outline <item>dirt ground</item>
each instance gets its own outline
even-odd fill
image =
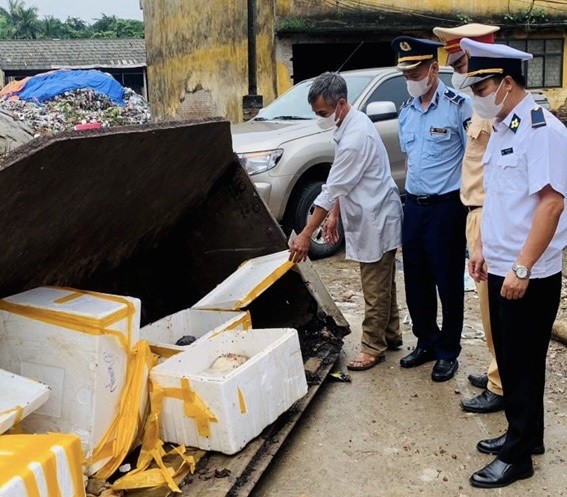
[[[548,359],[548,375],[546,395],[546,454],[534,458],[536,473],[534,477],[501,490],[485,490],[472,488],[468,481],[470,475],[493,459],[475,450],[478,440],[500,435],[506,426],[504,413],[482,414],[465,413],[459,406],[459,400],[481,393],[467,382],[468,373],[485,371],[489,359],[481,326],[476,293],[468,290],[465,295],[466,305],[460,368],[453,380],[438,385],[430,380],[432,363],[410,370],[400,369],[399,360],[415,345],[404,297],[401,261],[398,261],[398,302],[403,323],[404,346],[401,351],[388,353],[386,362],[368,371],[351,374],[352,382],[344,383],[327,380],[252,493],[252,497],[327,497],[331,496],[372,497],[452,496],[469,497],[485,495],[518,496],[567,496],[567,397],[567,346],[552,341]],[[351,326],[352,333],[347,338],[337,368],[346,371],[346,363],[357,351],[360,340],[363,303],[357,263],[344,260],[344,252],[333,257],[314,262],[316,269]],[[559,319],[567,319],[567,287],[565,287]]]

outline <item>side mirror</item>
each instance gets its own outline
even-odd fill
[[[370,118],[372,122],[377,122],[387,120],[394,119],[398,117],[398,113],[394,102],[388,101],[378,101],[369,103],[366,108],[366,115]]]

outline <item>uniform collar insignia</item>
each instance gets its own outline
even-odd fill
[[[510,122],[509,128],[515,133],[516,133],[519,127],[521,122],[521,118],[516,114],[515,113]]]

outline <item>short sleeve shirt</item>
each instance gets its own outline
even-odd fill
[[[470,97],[450,91],[443,82],[439,81],[437,90],[427,110],[423,110],[420,97],[410,100],[401,110],[399,120],[401,150],[407,154],[407,162],[406,191],[415,195],[438,195],[458,190],[461,186],[462,163],[467,140],[466,130],[470,122],[472,111]]]
[[[565,198],[567,191],[567,128],[547,110],[539,108],[530,93],[524,98],[503,121],[496,122],[483,160],[485,168],[484,178],[486,195],[481,228],[484,256],[490,273],[504,277],[513,265],[526,241],[533,222],[533,217],[540,200],[538,193],[548,185]],[[553,239],[541,257],[532,268],[532,278],[544,278],[560,272],[562,268],[562,252],[567,243],[567,215],[563,212]],[[537,111],[540,118],[535,120],[531,110]]]
[[[487,147],[490,136],[492,132],[492,121],[481,118],[474,112],[467,133],[468,141],[466,147],[463,161],[462,172],[461,199],[465,206],[474,207],[479,207],[483,206],[485,194],[483,176],[484,176],[483,165],[483,157]]]

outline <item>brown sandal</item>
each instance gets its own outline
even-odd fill
[[[347,369],[353,371],[364,371],[372,368],[380,363],[384,362],[385,358],[384,356],[375,356],[374,358],[368,361],[362,361],[354,360],[347,364]],[[360,363],[360,366],[355,366],[354,363]]]

